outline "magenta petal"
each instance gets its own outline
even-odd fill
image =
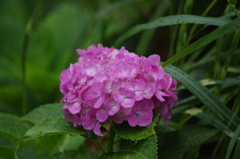
[[[108,114],[112,116],[112,115],[116,114],[119,110],[120,108],[120,104],[116,102],[113,98],[110,98],[110,100],[109,98],[105,104],[106,109],[108,110]]]
[[[148,58],[151,62],[152,65],[157,66],[160,64],[160,56],[156,54],[152,54],[154,55],[150,55]]]
[[[130,108],[134,105],[135,101],[135,100],[128,98],[126,98],[126,100],[125,98],[121,104],[124,108]]]
[[[78,102],[76,102],[68,106],[68,109],[70,113],[75,114],[79,113],[81,109],[80,103]]]
[[[138,125],[144,127],[149,126],[147,125],[151,124],[153,116],[153,112],[151,111],[147,111],[143,112],[140,112],[142,113],[138,115]]]
[[[114,93],[113,96],[115,101],[119,103],[122,103],[124,99],[123,95],[122,95],[119,93]]]
[[[94,105],[94,108],[99,108],[103,103],[105,99],[105,95],[102,95],[97,101]]]
[[[94,128],[96,121],[96,119],[89,119],[91,120],[87,120],[83,121],[82,125],[84,129],[88,130],[92,130]]]
[[[63,112],[66,119],[70,122],[74,122],[75,118],[75,115],[71,114],[68,110],[68,109],[65,108],[65,105],[63,108]]]
[[[124,121],[126,117],[124,113],[120,112],[116,113],[116,114],[112,116],[112,118],[115,123],[120,124]]]
[[[146,84],[146,86],[143,92],[144,92],[144,98],[149,99],[151,99],[155,92],[155,87],[149,84]]]
[[[101,127],[101,123],[100,125],[97,121],[93,130],[95,134],[99,136],[103,136],[103,134],[102,134],[100,129]]]
[[[132,115],[127,117],[129,125],[132,127],[135,127],[138,123],[138,119],[136,115],[134,114]]]
[[[166,115],[168,111],[168,107],[166,103],[164,103],[160,105],[159,108],[159,112],[161,116],[165,116]]]
[[[98,109],[100,110],[97,110],[96,114],[96,118],[99,122],[103,122],[107,120],[108,116],[108,112],[107,114],[106,110],[102,109]]]
[[[156,91],[155,96],[162,102],[166,101],[165,100],[163,97],[163,92],[161,90],[157,90],[159,91]]]

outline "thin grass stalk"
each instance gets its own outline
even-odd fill
[[[149,29],[151,30],[147,30],[142,33],[144,34],[142,34],[136,49],[136,53],[139,55],[146,55],[147,48],[148,48],[152,38],[157,29]],[[156,10],[152,17],[151,17],[149,21],[152,21],[157,18],[161,17],[165,12],[167,8],[166,5],[167,5],[167,1],[165,0],[159,2]]]
[[[223,133],[222,133],[219,139],[217,144],[214,149],[213,153],[211,157],[211,159],[215,159],[217,157],[215,157],[218,149],[219,149],[220,146],[223,140],[223,139],[226,135]]]
[[[235,14],[239,17],[240,17],[240,14],[239,14],[237,9],[235,3],[237,3],[237,0],[236,1],[236,2],[233,0],[227,0],[228,2],[228,3],[233,10]]]
[[[175,44],[175,40],[177,36],[177,34],[178,26],[170,26],[170,42],[169,49],[168,58],[172,57],[173,56],[175,51],[177,51],[174,49],[175,47],[174,48]],[[174,13],[174,5],[175,7],[174,3],[174,0],[169,0],[169,15],[173,15]]]
[[[205,10],[201,16],[204,16],[202,17],[206,16],[206,14],[210,11],[217,1],[218,0],[213,0]],[[192,39],[190,38],[194,35],[193,34],[195,31],[198,25],[196,23],[192,28],[189,34],[188,39]]]
[[[220,78],[221,68],[221,57],[220,59],[222,52],[222,43],[223,39],[221,38],[217,40],[216,43],[215,59],[214,68],[214,78]],[[216,88],[214,92],[215,95],[218,96],[220,95],[221,87],[221,86],[219,83],[216,87]]]
[[[27,51],[29,43],[29,39],[30,33],[32,29],[33,23],[33,18],[31,17],[28,22],[26,26],[26,32],[25,30],[22,46],[22,54],[21,58],[22,70],[22,81],[23,95],[22,110],[21,110],[22,115],[25,115],[27,111],[27,94],[26,77],[26,61]]]
[[[188,29],[186,24],[181,24],[179,31],[177,45],[177,52],[179,52],[183,47],[188,46],[189,42],[187,39],[187,31]],[[184,14],[189,14],[191,13],[192,5],[193,4],[192,0],[186,0],[183,10]],[[185,58],[186,57],[182,58],[180,62],[180,66],[183,66],[185,62]]]
[[[230,47],[229,53],[228,54],[226,58],[226,62],[225,62],[222,70],[221,77],[223,79],[225,78],[227,73],[227,69],[229,68],[230,64],[231,61],[235,50],[239,41],[240,35],[240,30],[237,30],[235,33],[232,43]]]
[[[240,123],[236,130],[228,146],[227,151],[225,158],[225,159],[229,159],[232,151],[236,142],[238,137],[240,133]]]
[[[22,87],[23,91],[22,98],[23,99],[22,104],[22,109],[21,111],[22,115],[25,115],[27,110],[27,94],[26,79],[26,58],[27,50],[29,42],[29,36],[27,32],[24,35],[22,46],[22,54],[21,58],[22,70]]]

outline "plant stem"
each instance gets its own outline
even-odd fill
[[[26,58],[27,50],[29,42],[29,35],[31,30],[32,24],[32,19],[30,18],[26,27],[26,31],[25,32],[23,41],[22,46],[22,55],[21,59],[22,69],[22,82],[23,94],[22,111],[22,115],[25,115],[27,110],[27,96],[26,79]]]
[[[240,30],[237,30],[235,33],[234,37],[233,38],[232,45],[231,43],[230,49],[227,56],[226,57],[225,64],[224,62],[223,68],[221,74],[221,78],[223,79],[225,78],[227,73],[227,69],[229,68],[230,64],[231,61],[235,50],[236,50],[236,48],[238,45],[239,40],[240,36]]]
[[[102,154],[106,153],[102,146],[100,145],[97,139],[96,140],[88,138],[92,143],[94,143],[97,147],[102,153]]]
[[[113,129],[114,127],[114,123],[111,124],[113,124],[111,129],[109,135],[108,143],[107,152],[113,152],[113,148],[115,135],[115,130]]]
[[[206,14],[210,11],[217,1],[218,0],[213,0],[210,4],[205,10],[201,16],[204,16],[202,17],[206,16]],[[194,25],[190,31],[190,32],[188,36],[189,40],[193,35],[193,34],[196,29],[198,25],[196,24],[194,24]]]

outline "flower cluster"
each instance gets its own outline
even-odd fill
[[[153,109],[160,113],[160,117],[162,117],[166,125],[171,117],[171,111],[177,99],[177,92],[175,91],[177,83],[176,80],[172,79],[171,75],[165,72],[161,66],[159,66],[160,60],[160,56],[156,55],[152,55],[147,58],[142,56],[140,57],[134,53],[130,53],[123,47],[119,50],[112,48],[103,47],[100,43],[97,47],[95,45],[89,46],[87,50],[78,49],[77,51],[80,56],[77,63],[71,64],[69,68],[61,73],[60,78],[61,82],[60,89],[64,96],[61,102],[65,102],[63,109],[64,114],[67,120],[73,123],[75,127],[80,126],[87,130],[93,130],[96,135],[103,136],[100,130],[102,122],[109,122],[110,119],[119,124],[126,120],[131,127],[139,126],[144,127],[148,126],[152,122],[153,114]]]

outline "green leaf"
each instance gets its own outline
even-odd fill
[[[103,8],[101,7],[100,6],[101,10],[99,10],[96,14],[96,19],[98,19],[102,18],[107,15],[112,14],[111,12],[113,12],[122,7],[126,5],[135,1],[138,1],[136,0],[124,0],[120,1],[116,1],[115,3],[109,3],[109,5],[108,6]]]
[[[72,150],[76,150],[78,149],[80,145],[84,144],[85,138],[83,136],[79,135],[75,136],[65,135],[64,139],[63,140],[62,144],[59,145],[59,150],[57,151],[62,152]]]
[[[75,151],[71,150],[72,151],[64,151],[66,152],[56,154],[53,158],[54,159],[98,159],[98,157],[97,153],[89,151],[84,153],[85,154],[80,153],[79,151]]]
[[[14,159],[14,155],[15,147],[1,146],[0,147],[0,159]]]
[[[160,132],[163,133],[167,132],[171,132],[181,129],[182,127],[176,123],[171,121],[168,121],[168,126],[165,125],[162,119],[159,123],[157,123],[155,128],[156,132]]]
[[[34,140],[36,144],[36,150],[39,154],[49,157],[47,158],[52,158],[55,153],[57,150],[60,144],[62,143],[64,136],[63,134],[56,134],[58,135],[45,136],[38,138],[37,138]]]
[[[191,126],[186,126],[184,127],[180,130],[174,132],[170,132],[164,133],[157,132],[158,142],[158,157],[160,158],[169,157],[175,154],[183,151],[203,143],[204,142],[217,133],[217,129],[214,129],[202,126],[197,125],[193,125]]]
[[[164,67],[175,62],[189,54],[192,53],[197,50],[215,40],[221,37],[226,34],[231,32],[240,28],[240,18],[238,18],[218,28],[200,39],[193,43],[189,46],[181,50],[176,54],[166,61],[162,66]]]
[[[121,137],[126,139],[135,140],[140,140],[145,139],[150,136],[154,134],[155,134],[155,132],[154,128],[158,119],[158,115],[160,114],[154,113],[154,117],[152,122],[149,126],[145,127],[135,126],[137,127],[132,127],[127,123],[129,122],[124,122],[121,124],[115,124],[115,129],[117,134]]]
[[[0,135],[0,146],[15,146],[15,143],[11,142],[8,138],[2,135]]]
[[[24,141],[23,143],[19,143],[15,151],[15,159],[48,159],[48,158],[42,155],[41,155],[38,153],[37,152],[33,146],[33,145],[28,142],[25,143]]]
[[[232,111],[225,106],[216,96],[205,87],[203,86],[197,81],[181,70],[171,65],[164,68],[166,72],[170,73],[173,77],[174,78],[180,82],[194,95],[205,105],[218,117],[221,121],[233,131],[235,131],[235,130],[240,122],[239,118],[233,115]]]
[[[233,159],[238,159],[240,155],[240,140],[238,140],[236,145],[233,157]]]
[[[104,154],[98,158],[101,159],[124,159],[152,159],[157,158],[157,142],[156,135],[154,135],[142,140],[134,141],[123,139],[121,142],[120,146],[120,150],[117,152],[113,152],[105,154]]]
[[[227,134],[227,135],[232,134],[232,132],[226,125],[222,123],[222,121],[218,119],[215,115],[209,112],[201,112],[203,113],[199,113],[195,116],[199,118],[204,122],[209,124],[223,132]]]
[[[0,134],[1,134],[14,143],[17,143],[20,138],[22,137],[29,127],[28,126],[26,123],[16,123],[16,120],[18,120],[18,117],[13,115],[8,114],[0,113]]]
[[[160,18],[145,24],[142,24],[135,26],[129,30],[114,43],[113,46],[117,46],[126,39],[131,36],[141,31],[154,28],[166,26],[180,24],[202,24],[219,26],[223,25],[229,22],[231,20],[223,18],[204,17],[192,15],[171,15],[173,16],[168,16]]]
[[[240,123],[236,130],[232,138],[231,139],[231,140],[228,146],[227,151],[225,158],[225,159],[229,159],[232,151],[236,142],[237,142],[238,137],[240,133]]]
[[[76,134],[76,135],[84,133],[85,131],[83,128],[79,127],[73,127],[73,124],[66,121],[66,119],[62,118],[55,119],[51,118],[48,118],[37,124],[26,132],[26,133],[21,140],[21,141],[30,140],[47,135],[65,134]]]
[[[62,103],[56,103],[54,104],[48,104],[41,106],[40,106],[37,108],[36,108],[26,115],[20,118],[19,121],[26,121],[30,122],[34,124],[36,124],[43,120],[47,118],[56,118],[63,117],[63,115],[62,108],[64,104]]]

